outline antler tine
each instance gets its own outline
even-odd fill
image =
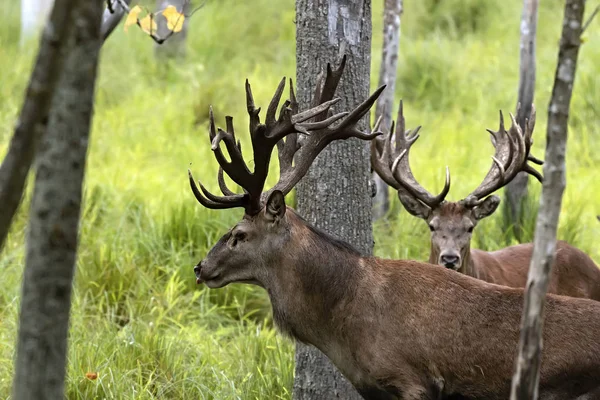
[[[505,130],[502,113],[500,110],[500,117],[499,130],[496,132],[486,129],[493,137],[492,143],[495,148],[495,155],[492,157],[493,163],[481,184],[468,196],[462,201],[467,205],[474,206],[480,203],[483,198],[498,190],[513,180],[516,175],[522,171],[527,173],[533,176],[541,182],[542,178],[541,174],[530,166],[527,161],[532,160],[536,163],[541,161],[529,154],[532,142],[532,136],[535,123],[535,108],[532,104],[532,110],[529,118],[525,124],[525,133],[510,113],[511,125],[508,131]]]
[[[199,202],[205,207],[213,209],[223,209],[241,206],[245,206],[246,200],[245,195],[236,195],[224,197],[215,196],[209,193],[200,182],[201,191],[205,194],[209,194],[209,198],[204,197],[202,193],[198,190],[196,183],[190,170],[188,168],[188,174],[190,186],[194,195]]]
[[[392,154],[391,145],[394,129],[394,121],[392,121],[391,126],[387,133],[383,137],[378,137],[371,141],[371,165],[373,169],[381,178],[384,182],[396,190],[400,190],[400,184],[396,181],[391,172],[390,167]],[[372,132],[379,132],[380,125],[383,117],[381,115],[372,129]]]
[[[421,126],[419,126],[413,130],[405,130],[405,118],[403,114],[403,102],[401,101],[399,106],[397,118],[396,137],[394,160],[391,170],[392,175],[399,185],[414,197],[430,208],[434,208],[438,205],[443,202],[449,191],[451,182],[450,179],[449,168],[446,166],[446,178],[444,186],[442,190],[437,196],[432,194],[419,184],[413,174],[410,166],[409,157],[410,149],[419,137],[419,133]]]

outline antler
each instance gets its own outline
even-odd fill
[[[278,189],[287,194],[307,171],[310,165],[323,148],[333,140],[355,137],[366,140],[374,139],[378,134],[361,132],[355,125],[366,114],[386,86],[380,88],[350,113],[344,112],[333,115],[329,108],[340,100],[333,97],[345,65],[345,55],[339,68],[334,71],[328,63],[326,80],[319,79],[312,108],[299,113],[291,79],[290,80],[290,100],[285,101],[276,120],[275,116],[285,85],[285,77],[280,83],[268,107],[265,123],[261,123],[259,115],[260,109],[255,107],[250,85],[246,80],[247,107],[250,118],[249,126],[255,165],[254,172],[250,172],[242,156],[240,143],[236,142],[232,117],[226,116],[226,131],[215,128],[214,118],[211,108],[209,134],[211,142],[211,147],[220,166],[218,177],[219,186],[224,196],[217,196],[211,193],[200,183],[199,191],[189,170],[190,187],[198,201],[207,208],[221,209],[225,208],[244,207],[247,215],[254,215],[260,211],[263,202],[271,191]],[[280,165],[280,181],[270,190],[263,193],[273,147],[278,146]],[[223,178],[223,171],[235,182],[244,189],[245,194],[236,194],[227,187]],[[219,145],[223,140],[231,161],[226,160]],[[307,135],[307,139],[299,145],[297,136],[298,132]],[[331,125],[341,120],[337,127]],[[295,156],[295,165],[291,166]]]
[[[536,116],[535,108],[533,104],[530,116],[525,123],[525,134],[515,120],[514,116],[510,113],[511,125],[508,131],[505,128],[503,115],[501,111],[498,131],[487,130],[491,135],[491,141],[495,148],[495,154],[492,158],[493,162],[491,167],[481,184],[468,196],[461,201],[464,203],[471,206],[479,204],[483,198],[498,190],[510,182],[521,171],[525,172],[535,177],[538,181],[542,182],[542,175],[526,162],[531,161],[536,164],[543,165],[542,161],[529,154],[531,146],[533,142],[532,137]]]
[[[419,137],[418,133],[421,127],[419,126],[413,130],[405,130],[405,119],[403,113],[403,103],[401,100],[398,112],[396,129],[394,134],[394,125],[393,121],[387,136],[386,134],[381,141],[379,138],[371,142],[371,162],[373,168],[386,183],[397,190],[404,190],[417,199],[432,209],[443,202],[450,188],[450,176],[448,167],[446,167],[446,179],[444,187],[440,194],[435,196],[422,187],[415,178],[411,170],[409,162],[409,153],[411,147]],[[379,130],[380,118],[373,128],[374,131]],[[395,136],[395,145],[393,150],[392,147],[393,136]]]

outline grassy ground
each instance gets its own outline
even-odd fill
[[[293,376],[293,344],[277,335],[272,326],[268,301],[264,292],[237,284],[214,292],[195,286],[191,268],[241,214],[241,210],[209,211],[198,205],[190,194],[185,171],[190,164],[197,177],[214,189],[216,169],[207,144],[206,115],[211,103],[221,126],[226,112],[233,115],[241,132],[245,125],[243,79],[250,78],[258,104],[266,104],[280,77],[294,75],[294,8],[291,0],[274,4],[268,0],[249,2],[227,0],[211,2],[192,18],[187,60],[177,65],[159,65],[154,62],[151,41],[135,28],[125,34],[120,27],[106,44],[103,52],[89,161],[72,318],[67,391],[69,399],[238,399],[289,398]],[[498,110],[513,111],[518,77],[518,46],[520,1],[447,0],[433,9],[434,0],[406,0],[396,96],[404,99],[408,126],[423,125],[422,136],[412,153],[413,171],[426,187],[438,191],[443,183],[443,167],[449,164],[453,178],[451,197],[457,199],[471,191],[485,175],[493,150],[484,128],[496,128]],[[559,235],[600,260],[600,248],[595,245],[600,229],[595,215],[600,213],[600,186],[595,170],[598,166],[600,82],[595,65],[600,65],[600,28],[598,20],[588,30],[580,56],[570,122],[567,184]],[[21,209],[0,261],[0,398],[9,398],[28,201]],[[35,54],[35,42],[24,51],[18,48],[18,6],[3,1],[1,14],[16,16],[0,27],[0,156],[6,151]],[[539,18],[536,155],[543,156],[547,104],[553,81],[563,2],[554,0],[542,2]],[[426,259],[428,251],[428,230],[423,223],[401,212],[395,195],[389,221],[375,225],[376,254],[385,257]],[[513,242],[499,212],[477,227],[475,246],[491,250]],[[373,71],[378,70],[381,39],[380,1],[375,3]],[[533,229],[539,184],[532,183],[528,237]],[[98,372],[98,380],[86,380],[85,372]]]

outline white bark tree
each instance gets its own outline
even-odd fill
[[[69,7],[70,18],[60,21],[72,28],[61,42],[43,40],[39,56],[49,51],[45,46],[65,45],[66,49],[60,53],[64,58],[62,70],[55,71],[60,77],[52,98],[45,135],[41,135],[35,161],[35,181],[26,241],[26,258],[23,279],[15,371],[12,398],[19,400],[64,399],[64,382],[66,367],[71,292],[76,256],[81,198],[88,141],[92,115],[97,65],[102,40],[100,35],[103,5],[103,0],[73,0]],[[57,0],[55,10],[46,30],[48,35],[60,30],[55,17],[63,12],[64,1]],[[31,87],[36,76],[34,71]]]
[[[544,168],[544,180],[535,234],[534,247],[526,288],[516,371],[512,381],[511,400],[524,400],[537,399],[538,395],[539,372],[541,361],[544,306],[548,283],[555,256],[556,238],[559,217],[564,189],[566,184],[566,168],[565,164],[569,109],[574,82],[582,31],[585,0],[566,0],[562,33],[559,48],[559,52],[553,90],[548,111],[547,139]]]
[[[381,130],[387,132],[391,124],[395,90],[395,84],[397,73],[401,20],[403,9],[403,0],[385,0],[384,8],[382,57],[379,75],[379,86],[386,85],[386,89],[382,94],[376,104],[376,121],[381,115]],[[375,183],[376,191],[373,206],[373,218],[376,220],[381,218],[386,214],[389,209],[389,192],[387,184],[381,179],[377,173],[373,172],[371,177]]]
[[[161,44],[155,43],[155,56],[159,59],[163,59],[185,57],[186,51],[186,43],[189,19],[185,17],[182,30],[176,34],[169,38],[169,40]],[[188,15],[190,8],[190,0],[156,0],[156,12],[163,10],[170,5],[174,6],[178,12]],[[162,14],[157,16],[157,37],[166,37],[170,32],[167,26],[167,22]]]
[[[539,0],[524,0],[520,29],[521,36],[520,41],[520,70],[517,105],[520,104],[517,110],[516,119],[520,126],[524,126],[526,119],[530,114],[534,98],[536,74],[536,36],[538,13],[538,6]],[[528,173],[521,172],[506,186],[504,211],[506,220],[512,224],[515,237],[520,241],[522,240],[522,208],[523,202],[528,193]]]
[[[21,0],[21,45],[25,44],[26,40],[37,34],[39,30],[45,23],[52,9],[55,0]]]

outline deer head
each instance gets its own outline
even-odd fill
[[[413,130],[406,131],[403,113],[403,106],[401,101],[398,113],[396,131],[393,125],[385,136],[371,143],[371,160],[373,168],[386,183],[397,190],[398,196],[404,207],[409,213],[426,221],[431,232],[431,252],[429,262],[464,272],[465,262],[469,257],[472,232],[479,221],[494,213],[500,202],[500,198],[493,193],[507,184],[521,171],[531,174],[541,182],[543,176],[526,162],[531,161],[540,165],[544,163],[529,154],[532,143],[532,135],[535,123],[535,109],[532,105],[532,111],[526,125],[524,134],[511,113],[511,125],[509,129],[505,129],[503,116],[501,111],[498,131],[487,130],[491,135],[491,139],[496,151],[492,158],[493,163],[482,183],[467,197],[457,202],[449,202],[445,200],[450,188],[450,174],[447,166],[445,184],[441,193],[435,196],[422,187],[416,180],[411,170],[409,162],[409,150],[419,137],[420,126]],[[374,131],[379,130],[376,123]]]
[[[334,71],[328,63],[326,78],[319,77],[311,108],[300,113],[290,79],[290,97],[282,106],[276,119],[276,113],[285,85],[285,77],[280,83],[268,107],[265,122],[261,123],[259,115],[260,109],[255,107],[250,84],[246,81],[247,108],[250,119],[249,127],[255,166],[254,171],[250,171],[242,156],[240,142],[236,140],[232,118],[226,116],[226,131],[215,127],[214,117],[211,109],[209,135],[212,149],[219,165],[218,181],[223,197],[210,193],[201,183],[199,190],[190,171],[189,178],[191,188],[197,200],[205,207],[216,209],[243,207],[245,211],[244,218],[225,234],[194,269],[198,283],[204,282],[211,288],[222,287],[233,282],[245,282],[263,286],[279,265],[278,261],[293,233],[292,224],[299,222],[298,218],[288,218],[284,197],[305,174],[316,157],[331,141],[353,137],[369,141],[380,133],[361,132],[356,125],[369,110],[383,90],[383,86],[350,113],[344,112],[333,115],[330,107],[340,100],[332,98],[343,73],[346,57]],[[277,146],[280,168],[280,178],[273,188],[263,191],[274,146]],[[228,188],[223,178],[223,172],[244,189],[244,194],[237,194]],[[230,161],[225,158],[220,147],[221,141],[225,144]],[[298,134],[305,135],[299,140]]]

